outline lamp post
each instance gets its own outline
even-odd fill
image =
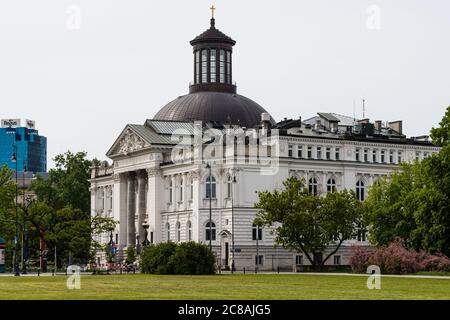
[[[145,247],[149,245],[150,243],[148,239],[148,233],[149,225],[146,220],[145,222],[144,220],[144,223],[142,225],[143,228],[145,233],[144,235],[144,239],[142,243],[143,247]]]
[[[26,264],[27,256],[27,246],[26,225],[26,212],[28,208],[28,207],[31,203],[31,199],[25,195],[25,175],[27,168],[25,162],[24,162],[22,179],[23,199],[22,198],[23,204],[22,202],[23,207],[22,220],[22,274],[27,274]]]
[[[233,176],[233,178],[231,188],[231,206],[232,234],[232,262],[231,271],[233,275],[235,268],[235,245],[234,236],[235,232],[234,225],[234,185],[237,181],[236,180],[236,176]]]
[[[211,169],[211,165],[207,163],[206,168],[209,169],[209,248],[212,252],[212,182]]]
[[[19,267],[18,255],[19,253],[19,248],[18,243],[19,231],[18,223],[19,225],[18,216],[18,168],[17,149],[17,145],[15,142],[13,145],[13,154],[11,160],[15,164],[16,168],[15,172],[16,188],[16,200],[15,207],[16,211],[15,224],[15,248],[14,269],[14,275],[16,276],[20,276]]]

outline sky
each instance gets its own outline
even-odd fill
[[[188,93],[188,86],[193,77],[193,55],[189,41],[209,27],[210,5],[215,4],[216,27],[237,41],[233,54],[233,80],[237,82],[238,92],[258,102],[278,121],[284,118],[309,118],[320,112],[333,112],[362,118],[362,97],[366,100],[365,116],[373,120],[393,121],[402,119],[404,131],[408,136],[428,134],[431,127],[437,126],[450,102],[450,0],[341,0],[225,0],[2,0],[0,4],[0,118],[34,119],[40,133],[48,138],[48,167],[53,167],[52,157],[67,150],[87,152],[89,158],[107,159],[105,154],[127,123],[142,124],[171,100]]]

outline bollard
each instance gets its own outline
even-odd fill
[[[277,270],[278,275],[280,273],[280,269],[278,265]]]
[[[38,269],[38,276],[40,276],[40,269]]]
[[[245,266],[243,269],[243,272],[245,275],[246,271]]]

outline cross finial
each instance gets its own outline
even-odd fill
[[[214,18],[214,12],[216,9],[214,5],[212,5],[210,9],[211,9],[212,14],[212,18]]]

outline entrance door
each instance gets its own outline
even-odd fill
[[[229,264],[229,243],[227,242],[225,242],[225,266],[228,266]]]

